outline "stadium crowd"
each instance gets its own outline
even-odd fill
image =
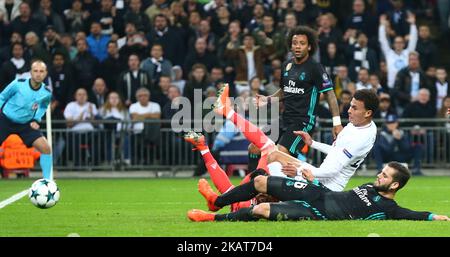
[[[400,118],[446,118],[450,102],[450,90],[447,73],[448,67],[438,46],[450,40],[450,3],[445,0],[356,0],[350,1],[328,0],[197,0],[9,0],[0,0],[0,91],[16,78],[28,76],[31,59],[42,59],[48,65],[49,73],[46,83],[53,89],[52,119],[68,120],[67,127],[74,131],[96,130],[90,121],[94,119],[107,119],[122,120],[171,119],[176,111],[169,107],[177,96],[185,96],[194,104],[194,89],[201,89],[204,97],[213,96],[223,83],[230,83],[230,96],[253,96],[257,94],[271,94],[278,90],[281,73],[281,65],[290,55],[286,42],[287,34],[298,25],[307,25],[318,31],[319,49],[314,57],[323,65],[333,80],[342,118],[348,117],[346,111],[355,90],[366,88],[374,90],[379,95],[380,109],[375,118],[386,119],[385,140],[391,141],[399,136],[396,129],[387,129],[388,125]],[[375,159],[378,165],[389,161],[382,156],[393,156],[377,148]],[[319,117],[332,118],[324,100]],[[134,123],[133,134],[146,132],[142,123]],[[415,122],[409,126],[428,126]],[[425,137],[433,136],[417,129]],[[403,151],[412,152],[409,147]]]

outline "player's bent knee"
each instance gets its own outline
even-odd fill
[[[255,188],[258,192],[262,193],[266,193],[267,191],[267,178],[269,177],[260,175],[256,177],[255,176],[254,182]]]
[[[262,217],[267,218],[269,217],[270,213],[270,204],[268,203],[262,203],[253,207],[253,212],[252,210],[253,215]]]
[[[255,146],[255,145],[251,143],[250,145],[249,143],[248,150],[250,154],[259,154],[261,153],[259,148]]]
[[[34,141],[33,145],[37,150],[43,154],[51,154],[51,149],[47,141],[42,137],[40,138],[39,138],[35,141]]]

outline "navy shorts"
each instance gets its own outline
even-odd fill
[[[15,123],[8,119],[4,114],[0,112],[0,145],[4,142],[8,136],[12,134],[16,134],[20,136],[24,143],[29,147],[31,147],[34,141],[44,135],[39,131],[31,128],[30,123],[22,124]]]
[[[289,152],[292,156],[297,157],[301,152],[301,151],[305,145],[305,143],[302,138],[301,136],[298,136],[293,133],[293,131],[302,131],[302,130],[310,134],[313,127],[308,127],[307,123],[299,121],[300,122],[289,122],[287,125],[286,123],[282,129],[281,128],[282,133],[280,138],[277,144],[284,146]]]

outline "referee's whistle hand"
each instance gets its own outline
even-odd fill
[[[312,144],[312,139],[310,135],[306,132],[302,131],[293,131],[294,134],[298,136],[301,136],[305,143],[306,144],[309,146]]]

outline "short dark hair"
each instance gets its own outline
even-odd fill
[[[357,90],[353,96],[356,100],[364,102],[365,109],[367,110],[371,110],[372,112],[372,117],[378,109],[379,105],[379,101],[377,96],[372,90],[368,89],[360,89],[362,90]]]
[[[308,40],[308,45],[312,48],[309,50],[309,54],[312,55],[315,53],[318,47],[318,38],[317,34],[314,30],[307,26],[298,26],[289,33],[288,42],[288,48],[291,49],[293,35],[304,35],[306,36]]]
[[[395,190],[397,191],[404,187],[407,183],[411,176],[411,175],[407,167],[402,164],[398,162],[393,161],[386,164],[391,168],[392,168],[396,171],[393,175],[393,182],[397,182],[399,183],[399,187]]]

